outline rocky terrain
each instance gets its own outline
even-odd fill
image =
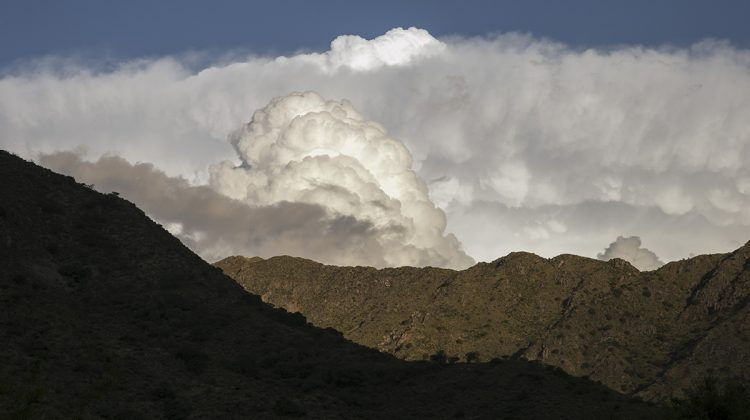
[[[721,380],[750,374],[750,244],[729,254],[701,256],[668,264],[653,272],[640,272],[623,260],[600,261],[568,254],[549,259],[526,253],[513,253],[490,263],[480,263],[463,271],[408,267],[378,270],[366,267],[335,267],[293,257],[256,258],[230,257],[215,265],[265,301],[307,317],[315,326],[336,328],[354,342],[409,360],[441,359],[465,362],[515,359],[532,360],[560,368],[572,375],[587,377],[620,392],[636,395],[648,400],[663,401],[683,397],[685,389],[709,376]]]
[[[103,195],[75,181],[0,151],[0,410],[0,418],[23,419],[184,419],[283,418],[659,418],[665,410],[616,393],[592,381],[569,376],[560,369],[520,360],[499,360],[492,363],[449,364],[444,361],[408,362],[347,341],[338,332],[309,325],[303,316],[273,308],[203,261],[132,204],[114,194]],[[288,278],[304,278],[293,271],[310,266],[320,268],[309,273],[312,281],[323,268],[306,261],[288,260]],[[390,282],[390,291],[406,285],[395,270]],[[331,285],[342,293],[350,288],[332,278]],[[323,307],[333,312],[345,307],[342,301]],[[419,323],[432,322],[425,312]],[[424,289],[430,300],[437,291]],[[273,264],[283,266],[286,259],[276,259]],[[396,338],[383,347],[398,346]],[[352,302],[361,302],[362,296],[351,296]],[[352,276],[341,276],[340,282],[352,280]],[[349,326],[348,315],[340,322]]]

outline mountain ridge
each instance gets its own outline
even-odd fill
[[[750,343],[750,243],[730,253],[703,255],[669,263],[656,270],[641,272],[623,259],[604,261],[568,254],[546,259],[527,252],[514,252],[490,262],[481,262],[463,271],[407,267],[378,269],[326,266],[289,257],[275,257],[247,264],[232,256],[214,264],[248,290],[261,296],[264,301],[305,315],[313,324],[338,329],[350,340],[410,360],[426,360],[441,352],[450,359],[465,361],[516,357],[556,366],[573,375],[586,376],[619,391],[659,402],[682,396],[690,385],[706,376],[728,377],[750,373]]]
[[[89,187],[0,150],[0,341],[0,418],[210,419],[307,417],[312,418],[463,418],[655,418],[666,410],[618,394],[602,386],[535,363],[516,361],[454,365],[405,362],[346,340],[337,331],[312,327],[303,316],[271,307],[208,264],[131,203],[113,194],[100,194]]]

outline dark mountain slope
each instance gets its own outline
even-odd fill
[[[426,359],[441,351],[454,360],[486,360],[516,356],[556,366],[573,375],[587,376],[619,391],[659,400],[682,396],[684,388],[708,375],[727,376],[750,374],[750,308],[747,304],[750,294],[750,245],[731,254],[702,256],[668,264],[657,271],[642,273],[623,260],[601,261],[570,255],[546,259],[527,253],[512,253],[491,263],[481,263],[463,271],[405,268],[377,270],[371,268],[325,266],[306,260],[289,257],[250,260],[233,256],[215,264],[249,290],[275,305],[304,314],[316,325],[338,329],[353,341],[410,360]]]
[[[0,391],[0,418],[41,419],[99,418],[135,419],[144,418],[270,418],[305,415],[311,418],[615,418],[650,418],[660,414],[654,407],[628,399],[589,381],[569,377],[560,371],[525,362],[509,361],[492,364],[443,365],[434,363],[407,363],[343,340],[339,334],[308,326],[302,316],[275,310],[200,259],[130,203],[113,195],[104,195],[6,153],[0,152]]]

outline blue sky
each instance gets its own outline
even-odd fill
[[[335,36],[349,33],[371,38],[397,26],[416,26],[426,29],[434,36],[457,34],[472,36],[496,32],[520,31],[578,46],[608,46],[622,44],[641,44],[651,46],[665,44],[684,46],[706,38],[725,39],[740,47],[750,46],[750,28],[746,21],[750,13],[750,1],[643,1],[639,0],[617,1],[580,0],[568,1],[390,1],[364,2],[335,0],[323,1],[195,1],[109,1],[1,0],[0,5],[0,68],[20,59],[48,55],[73,55],[119,59],[180,53],[193,50],[221,52],[237,50],[268,54],[289,53],[298,50],[324,50]]]

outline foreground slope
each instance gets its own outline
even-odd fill
[[[748,244],[731,254],[701,256],[669,264],[654,272],[640,272],[625,261],[617,259],[607,262],[569,255],[546,259],[527,253],[514,253],[490,263],[481,263],[462,271],[406,267],[378,270],[366,267],[335,267],[293,257],[275,257],[267,260],[231,257],[215,264],[250,291],[261,295],[264,301],[303,314],[316,325],[336,328],[353,341],[412,361],[445,356],[449,359],[467,361],[500,358],[522,358],[556,366],[573,375],[590,377],[616,390],[658,401],[681,396],[686,388],[708,376],[727,377],[737,375],[750,376],[750,250]]]
[[[346,341],[337,333],[308,326],[302,316],[275,310],[200,259],[130,203],[113,195],[104,195],[6,153],[0,152],[0,369],[0,418],[66,419],[71,418],[261,418],[291,416],[318,418],[408,418],[412,417],[557,418],[651,418],[660,414],[655,407],[628,399],[594,383],[526,362],[511,361],[489,364],[445,365],[433,363],[408,363]]]

